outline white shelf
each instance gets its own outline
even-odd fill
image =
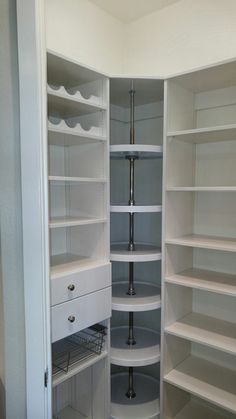
[[[166,191],[171,192],[214,192],[232,192],[236,191],[236,186],[204,186],[178,187],[172,186],[174,187],[167,187]]]
[[[166,244],[177,244],[177,245],[193,247],[225,251],[236,252],[236,239],[223,237],[211,236],[193,234],[189,235],[178,237],[166,239]]]
[[[88,257],[74,254],[67,253],[63,254],[56,255],[51,257],[51,278],[56,278],[64,276],[68,274],[76,273],[88,268],[95,268],[104,265],[108,261]]]
[[[128,243],[115,243],[111,245],[111,261],[135,262],[155,261],[161,259],[161,249],[154,245],[150,244],[143,243],[139,243],[135,244],[135,251],[128,251]]]
[[[185,316],[169,326],[165,327],[165,332],[179,337],[211,347],[220,350],[224,351],[231,354],[236,355],[236,323],[232,323],[228,322],[222,320],[197,313],[190,313]]]
[[[134,373],[134,388],[136,393],[136,397],[132,399],[127,399],[126,394],[128,387],[128,374],[124,373],[121,373],[112,375],[112,390],[111,413],[111,419],[157,419],[160,412],[159,393],[159,382],[155,379],[147,375]]]
[[[105,183],[108,181],[104,178],[96,178],[78,177],[74,177],[56,176],[49,176],[49,180],[50,182],[61,183],[72,183],[70,184],[77,183]]]
[[[50,134],[48,140],[50,145],[59,145],[66,146],[98,142],[98,141],[103,142],[108,139],[104,136],[99,134],[102,128],[96,127],[92,127],[86,131],[82,127],[79,123],[73,127],[69,127],[64,120],[54,124],[48,120],[48,130]]]
[[[126,159],[130,157],[133,157],[137,159],[152,159],[161,158],[162,156],[163,151],[162,146],[147,145],[133,144],[121,144],[117,145],[114,145],[110,146],[110,155],[112,159]]]
[[[134,327],[134,336],[136,343],[135,345],[128,345],[127,342],[129,331],[128,327],[124,326],[120,327],[112,328],[111,333],[111,363],[116,365],[130,367],[136,367],[149,365],[154,364],[160,361],[160,335],[156,332],[150,329],[141,327]]]
[[[67,373],[63,372],[59,372],[54,375],[53,374],[52,383],[53,387],[55,387],[79,373],[84,370],[90,367],[101,360],[108,356],[108,353],[105,349],[100,355],[96,355],[96,354],[90,358],[86,360],[75,363],[69,367],[69,369]]]
[[[78,216],[67,216],[62,217],[58,216],[51,219],[49,224],[50,228],[70,227],[74,226],[87,225],[95,224],[104,223],[107,221],[105,218],[93,218]]]
[[[167,277],[165,281],[168,283],[176,284],[182,286],[218,293],[232,296],[236,296],[236,275],[228,274],[206,270],[192,268],[181,272]]]
[[[190,400],[178,414],[174,416],[169,416],[165,419],[233,419],[231,415],[229,417],[229,415],[217,412],[216,409],[214,409],[196,400]]]
[[[174,137],[179,140],[184,141],[195,143],[201,143],[212,142],[225,141],[236,140],[236,124],[229,125],[225,125],[203,128],[197,128],[195,129],[176,131],[166,133],[168,137]]]
[[[160,289],[152,284],[139,282],[135,282],[135,290],[136,294],[132,296],[127,294],[128,286],[128,281],[121,281],[123,282],[113,283],[112,290],[112,309],[117,311],[136,312],[147,311],[157,309],[161,307]]]
[[[71,117],[85,114],[92,113],[103,110],[106,110],[106,107],[103,106],[90,100],[83,99],[80,95],[76,94],[74,95],[67,92],[63,86],[59,86],[58,89],[53,89],[49,85],[47,90],[48,96],[48,100],[49,116],[55,112],[61,116],[67,117]]]
[[[53,419],[85,419],[88,417],[81,414],[81,413],[69,406],[68,406],[65,408],[57,414],[53,416]]]
[[[162,206],[160,205],[132,205],[134,206],[128,205],[111,205],[110,210],[111,212],[118,213],[160,213],[162,210]]]
[[[227,410],[236,414],[236,371],[228,369],[213,363],[194,356],[190,356],[181,363],[177,365],[174,369],[164,376],[165,381],[199,397]]]

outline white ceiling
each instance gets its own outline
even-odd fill
[[[180,0],[90,0],[95,4],[115,17],[126,23],[133,21],[153,12],[161,9]]]

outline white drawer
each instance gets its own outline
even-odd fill
[[[53,306],[79,297],[98,290],[111,286],[111,266],[110,262],[100,266],[85,269],[76,273],[69,274],[65,276],[54,278],[51,279],[51,305]]]
[[[95,292],[62,304],[57,305],[51,308],[52,330],[52,342],[54,342],[103,320],[111,317],[111,287],[109,287],[96,292]]]

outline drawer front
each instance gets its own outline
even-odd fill
[[[79,331],[94,324],[110,317],[111,317],[111,287],[108,287],[99,291],[89,294],[71,301],[54,306],[51,310],[52,326],[52,342],[54,342]]]
[[[86,269],[79,272],[70,274],[65,276],[51,279],[51,305],[53,306],[82,296],[99,290],[107,287],[111,286],[111,263],[106,263],[106,264],[93,268]]]

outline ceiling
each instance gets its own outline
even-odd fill
[[[128,23],[138,19],[155,11],[163,8],[180,0],[89,0],[113,16],[125,23]]]

